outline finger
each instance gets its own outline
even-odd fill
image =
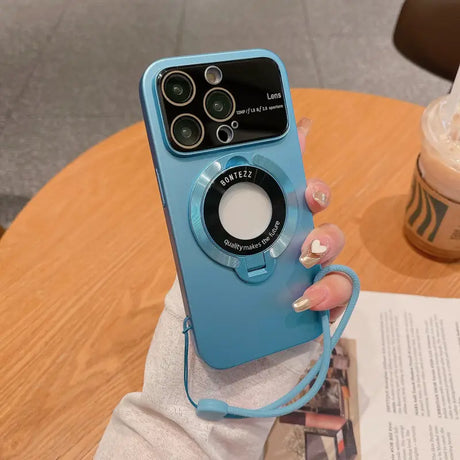
[[[309,287],[300,298],[293,303],[293,307],[296,312],[299,312],[312,309],[316,311],[325,310],[329,310],[347,304],[352,294],[352,283],[349,277],[343,274],[337,273],[332,273]]]
[[[304,154],[306,145],[306,138],[310,129],[311,125],[311,120],[307,118],[303,118],[298,121],[297,125],[299,141],[301,151],[302,155]]]
[[[333,224],[322,224],[312,230],[303,243],[299,260],[306,268],[310,268],[317,264],[328,265],[336,258],[343,248],[345,243],[345,237],[340,228]]]
[[[331,192],[329,186],[321,180],[317,179],[309,179],[307,182],[307,188],[305,192],[305,198],[310,211],[314,214],[323,210],[326,209],[330,201]]]

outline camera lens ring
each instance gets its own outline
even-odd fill
[[[216,87],[207,91],[203,99],[203,105],[205,112],[208,116],[210,118],[214,121],[219,122],[224,122],[229,120],[234,114],[236,109],[236,105],[235,100],[232,94],[226,89],[222,87]],[[215,92],[221,92],[226,93],[229,97],[232,105],[232,109],[230,110],[229,115],[224,118],[219,118],[212,116],[209,112],[207,108],[206,102],[211,94],[211,93]]]
[[[173,105],[178,106],[184,106],[190,103],[194,99],[196,92],[196,86],[194,80],[186,72],[179,70],[175,70],[167,73],[162,80],[161,85],[162,94],[167,101]],[[172,77],[177,74],[181,76],[190,84],[191,88],[191,93],[189,97],[183,102],[177,102],[168,97],[165,86],[168,80]]]
[[[212,85],[218,85],[222,80],[223,76],[222,72],[220,68],[214,65],[209,65],[205,70],[204,75],[207,82]]]
[[[181,147],[181,148],[189,150],[195,148],[200,145],[204,138],[205,134],[204,126],[200,119],[196,116],[190,113],[184,113],[175,117],[171,124],[170,129],[170,134],[175,143]],[[176,136],[174,132],[174,129],[176,122],[182,118],[190,118],[197,122],[197,126],[200,128],[200,135],[197,141],[191,145],[187,145],[182,143],[178,141]]]
[[[230,126],[226,125],[222,125],[217,128],[216,132],[216,136],[219,141],[224,144],[228,144],[229,143],[233,140],[234,134],[233,130]],[[221,135],[221,132],[223,132],[224,136]]]

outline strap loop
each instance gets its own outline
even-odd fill
[[[191,319],[190,317],[186,317],[183,322],[183,330],[182,332],[183,334],[187,334],[189,330],[193,329],[192,328],[192,324]]]

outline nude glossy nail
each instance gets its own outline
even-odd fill
[[[329,195],[319,190],[317,190],[312,193],[312,195],[313,199],[319,204],[323,207],[325,207],[328,205],[329,201]]]
[[[310,130],[312,121],[310,119],[306,118],[302,118],[298,123],[298,128],[302,130],[304,132],[305,136],[309,131]]]
[[[300,256],[299,260],[302,265],[307,268],[311,268],[312,267],[318,263],[321,257],[322,256],[313,254],[309,251]]]
[[[309,298],[301,297],[295,301],[292,305],[293,309],[297,312],[300,312],[308,310],[311,306]]]
[[[300,312],[308,310],[320,304],[325,299],[327,295],[327,291],[322,287],[314,285],[309,287],[302,297],[293,302],[292,307],[296,312]]]

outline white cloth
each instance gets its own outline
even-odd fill
[[[94,457],[98,460],[115,459],[230,459],[260,459],[263,454],[263,446],[273,423],[274,419],[224,419],[213,423],[197,417],[193,407],[186,398],[183,383],[183,342],[182,325],[184,309],[177,278],[165,301],[165,307],[157,325],[146,362],[143,392],[127,394],[115,409]],[[197,358],[192,342],[190,349],[190,371],[189,378],[191,395],[196,401],[202,398],[221,399],[232,405],[255,408],[268,404],[283,395],[295,385],[313,358],[318,356],[320,346],[315,341],[227,370],[214,370]]]

